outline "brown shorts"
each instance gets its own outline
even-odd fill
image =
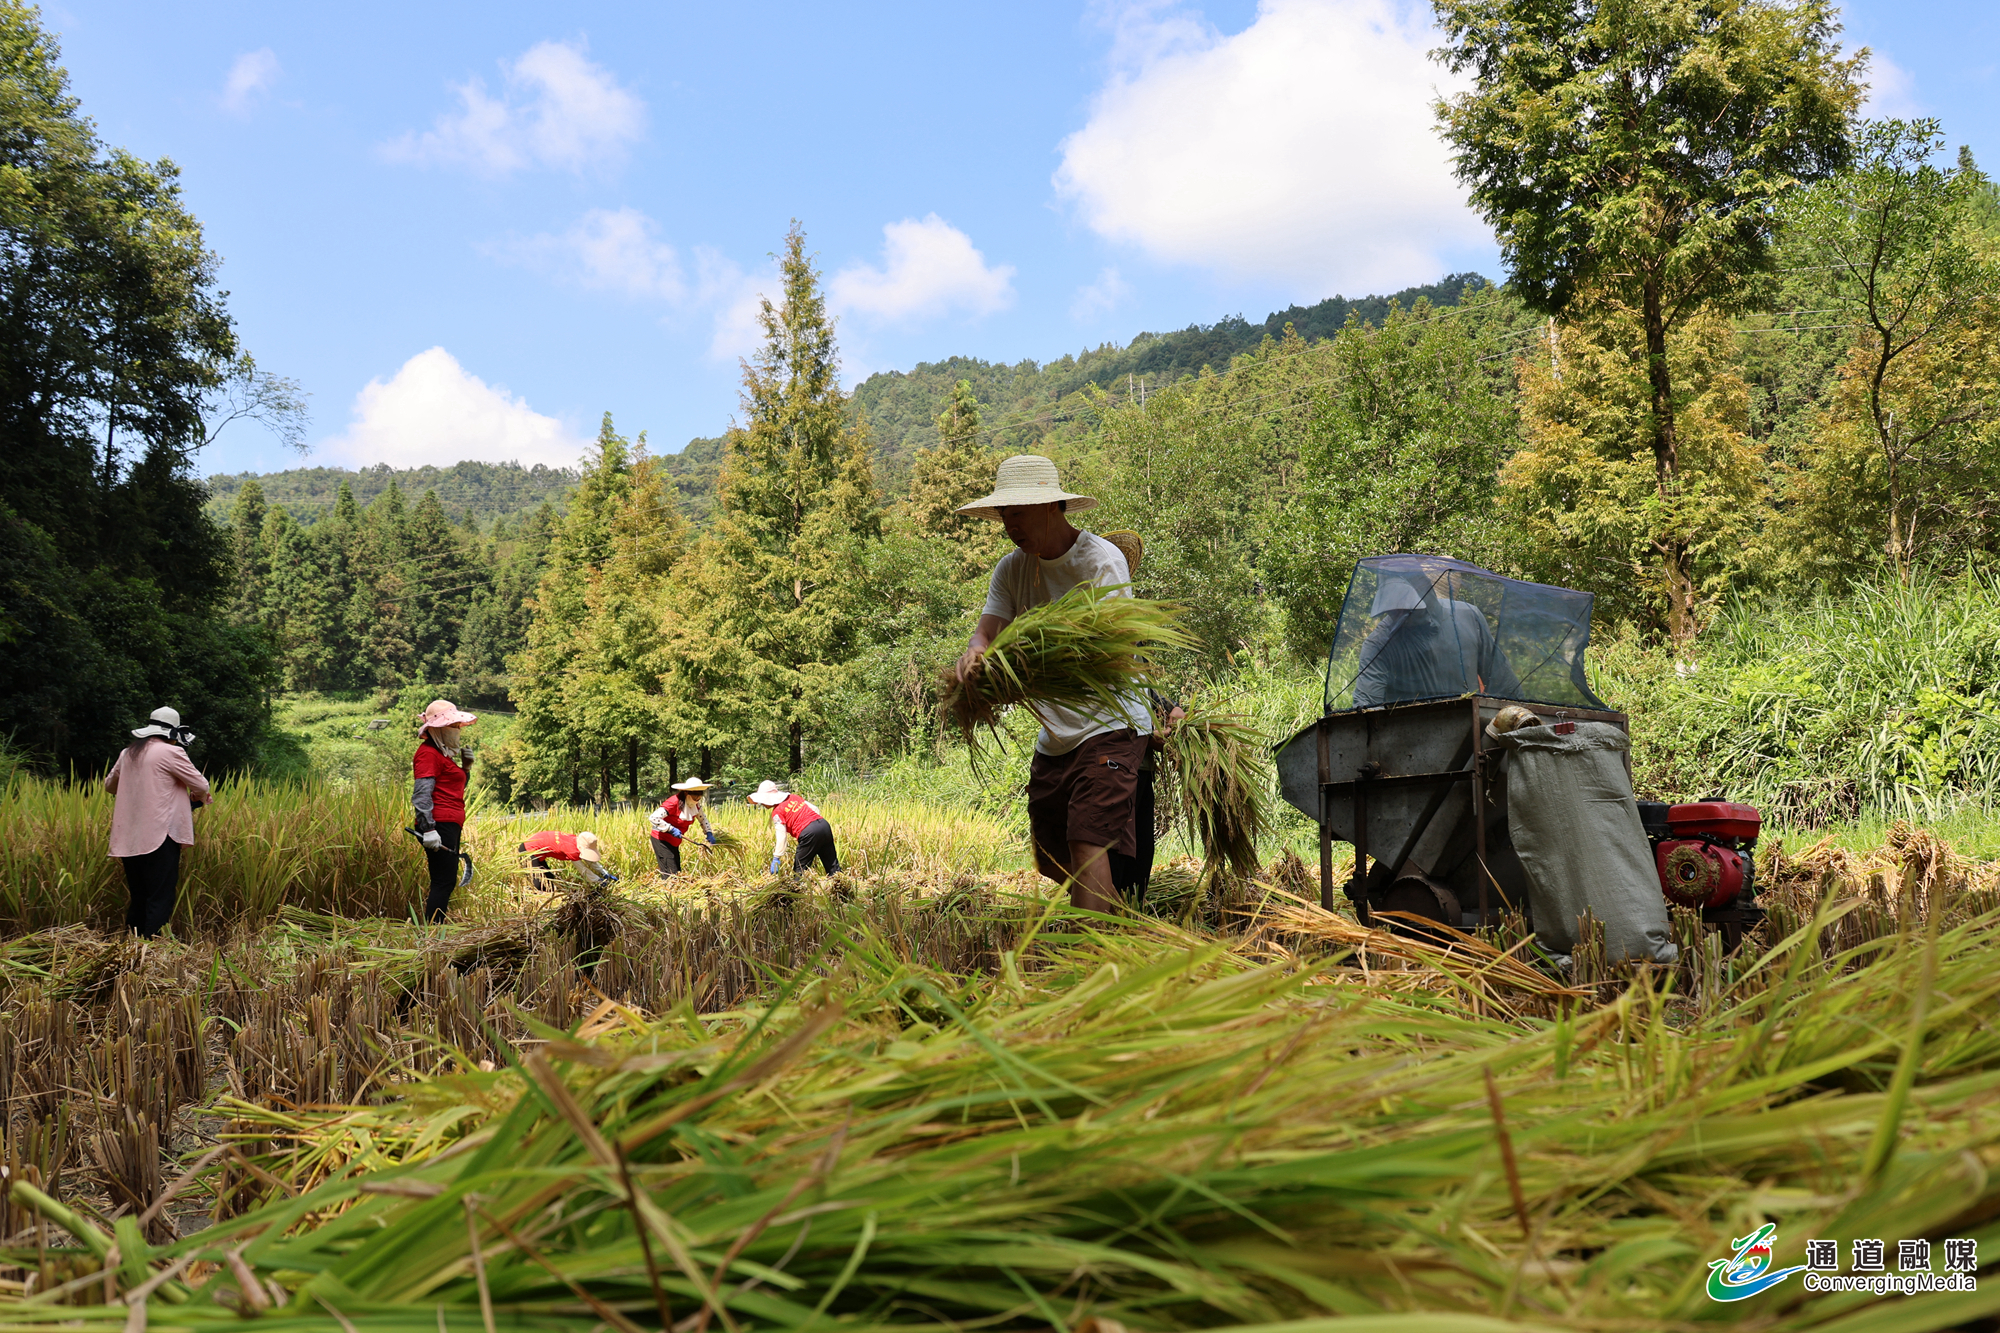
[[[1037,752],[1032,759],[1027,789],[1029,821],[1039,870],[1053,878],[1062,878],[1058,862],[1067,862],[1070,842],[1106,847],[1130,857],[1136,849],[1133,825],[1134,798],[1146,741],[1129,729],[1091,737],[1066,755],[1050,756]]]

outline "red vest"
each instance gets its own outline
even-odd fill
[[[524,845],[531,855],[552,859],[574,861],[580,859],[576,836],[553,831],[533,833],[526,839]]]
[[[773,814],[783,825],[789,836],[796,839],[808,825],[822,817],[819,811],[802,797],[796,794],[790,794],[773,809]]]
[[[660,808],[671,827],[669,831],[651,830],[651,836],[674,847],[680,846],[685,835],[693,820],[692,815],[684,813],[681,798],[675,794],[662,802]]]
[[[465,819],[464,796],[467,780],[466,771],[443,752],[436,743],[427,738],[419,744],[413,759],[413,774],[415,778],[434,778],[435,782],[432,798],[432,820],[437,823],[463,823]]]

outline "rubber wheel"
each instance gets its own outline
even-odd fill
[[[1407,874],[1394,882],[1387,891],[1371,900],[1370,907],[1375,912],[1401,912],[1459,929],[1462,924],[1462,908],[1455,894],[1449,888],[1421,874]],[[1412,922],[1398,919],[1383,921],[1395,933],[1443,941],[1443,932],[1431,932]]]

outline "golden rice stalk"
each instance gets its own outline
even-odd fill
[[[1244,717],[1196,705],[1168,736],[1165,748],[1171,796],[1179,805],[1192,843],[1198,843],[1207,878],[1226,866],[1247,879],[1260,871],[1256,846],[1270,819],[1268,803],[1273,784],[1268,738]]]
[[[1183,611],[1177,604],[1131,597],[1084,584],[1051,603],[1024,611],[998,633],[978,667],[963,679],[950,667],[941,675],[941,708],[957,725],[968,746],[976,748],[976,733],[981,727],[997,731],[1000,714],[1008,705],[1023,704],[1041,718],[1046,707],[1060,707],[1094,717],[1117,718],[1125,713],[1125,697],[1149,681],[1156,669],[1147,654],[1193,647],[1196,641],[1179,624]]]

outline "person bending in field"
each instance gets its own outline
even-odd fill
[[[817,809],[802,797],[787,791],[773,781],[765,780],[746,798],[747,802],[771,809],[774,834],[774,850],[768,873],[779,874],[788,837],[797,840],[793,872],[800,875],[815,859],[829,876],[840,870],[834,838],[829,824]]]
[[[1134,800],[1151,722],[1144,698],[1128,692],[1119,715],[1098,717],[1046,704],[1035,705],[1041,723],[1027,789],[1029,822],[1037,867],[1044,876],[1068,886],[1074,907],[1110,912],[1117,900],[1109,852],[1135,857]],[[1095,499],[1066,492],[1050,459],[1029,455],[1011,457],[999,463],[994,493],[959,507],[958,512],[1000,522],[1017,549],[1003,556],[994,570],[981,616],[956,669],[963,680],[980,670],[985,652],[1002,629],[1025,610],[1057,600],[1077,586],[1087,584],[1130,597],[1130,573],[1124,555],[1109,540],[1071,526],[1068,515],[1096,506]]]
[[[602,881],[604,874],[599,840],[593,832],[586,831],[573,835],[552,831],[533,833],[519,847],[520,851],[529,855],[532,866],[551,890],[558,886],[558,878],[550,863],[556,861],[576,863],[587,882],[594,884]]]
[[[706,814],[704,794],[711,785],[697,778],[673,784],[672,793],[650,815],[650,835],[659,875],[665,880],[681,872],[681,846],[692,823],[698,819],[704,832],[707,846],[715,846],[716,837]]]

